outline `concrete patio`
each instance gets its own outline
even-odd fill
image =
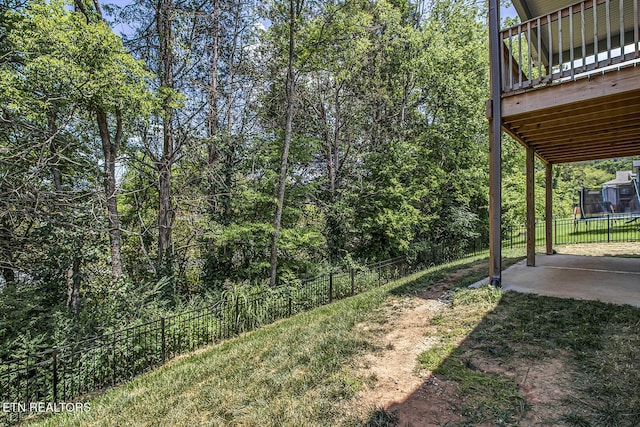
[[[640,307],[640,258],[584,256],[556,254],[552,256],[536,254],[536,267],[527,267],[524,260],[504,270],[502,274],[502,286],[504,290],[558,297],[599,301],[618,304],[625,304]]]

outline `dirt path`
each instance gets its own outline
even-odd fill
[[[439,343],[439,339],[429,333],[429,322],[445,308],[446,304],[437,300],[425,300],[418,297],[409,298],[396,300],[388,309],[391,314],[391,319],[385,326],[386,332],[378,342],[382,350],[365,356],[363,371],[370,375],[375,375],[375,386],[361,392],[358,401],[362,403],[362,407],[366,409],[383,407],[387,411],[396,412],[402,426],[436,426],[458,418],[450,408],[449,400],[453,386],[441,382],[428,371],[417,371],[417,355]],[[408,410],[397,411],[399,405],[409,406]],[[425,420],[434,420],[426,424]]]
[[[445,380],[429,371],[418,369],[418,356],[425,351],[441,344],[441,336],[449,331],[451,316],[464,315],[448,301],[456,281],[470,273],[476,273],[487,265],[477,265],[460,271],[440,282],[422,290],[418,295],[399,296],[389,300],[385,310],[386,323],[366,323],[359,326],[373,334],[377,350],[366,355],[358,373],[372,379],[356,398],[359,413],[366,417],[374,410],[384,409],[386,416],[395,416],[397,425],[407,427],[481,425],[470,422],[468,409],[482,403],[482,399],[473,401],[463,392],[461,383]],[[532,426],[549,426],[564,424],[564,417],[571,417],[578,413],[571,403],[583,398],[593,403],[576,379],[581,378],[572,355],[564,349],[533,346],[525,342],[511,342],[508,356],[489,357],[479,349],[487,343],[463,334],[452,343],[458,349],[457,360],[462,360],[471,371],[497,378],[506,378],[514,384],[521,399],[521,410],[505,425]],[[598,256],[640,256],[640,243],[616,244],[571,245],[557,248],[559,253]]]
[[[393,299],[386,308],[389,320],[384,325],[384,331],[377,343],[382,350],[365,356],[362,372],[375,377],[375,385],[361,392],[358,399],[363,409],[382,408],[397,415],[400,426],[419,426],[423,427],[438,426],[457,421],[461,418],[452,409],[456,394],[456,387],[453,383],[439,379],[429,371],[417,369],[417,358],[419,354],[440,343],[432,319],[442,313],[448,306],[446,299],[451,284],[465,275],[483,268],[482,265],[458,271],[443,281],[422,291],[418,296]],[[366,329],[372,325],[360,325]]]
[[[450,308],[447,298],[451,284],[478,266],[458,272],[441,283],[424,290],[419,296],[400,297],[393,299],[386,308],[388,321],[378,330],[382,325],[365,324],[360,326],[378,333],[377,345],[379,350],[365,356],[361,372],[364,376],[375,376],[371,386],[360,392],[357,400],[362,411],[381,408],[397,417],[398,426],[419,427],[463,425],[463,417],[455,410],[464,406],[464,399],[460,396],[458,383],[446,381],[429,371],[417,369],[417,356],[440,342],[433,319]],[[512,359],[508,367],[496,362],[473,357],[471,352],[470,361],[478,371],[510,377],[519,385],[519,390],[529,408],[524,419],[519,422],[519,426],[550,425],[547,420],[556,419],[564,411],[563,404],[564,392],[570,379],[564,357],[559,357],[531,363],[531,359]]]

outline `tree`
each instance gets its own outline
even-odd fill
[[[61,133],[73,127],[75,120],[93,115],[101,143],[103,158],[103,181],[107,212],[107,227],[110,243],[112,279],[116,280],[122,275],[122,263],[120,253],[120,230],[116,190],[116,166],[118,151],[123,139],[125,115],[134,112],[143,114],[148,108],[148,95],[144,80],[147,76],[143,65],[133,60],[124,49],[120,40],[103,21],[89,21],[85,15],[68,11],[64,2],[56,1],[48,3],[34,3],[26,8],[14,30],[8,35],[15,60],[9,83],[22,95],[22,99],[35,114],[41,114],[46,124],[54,188],[59,194],[62,190],[63,173],[60,167]],[[22,111],[22,115],[28,117],[27,111]],[[73,294],[78,295],[77,284]],[[109,124],[115,120],[115,127]]]
[[[285,87],[286,87],[286,109],[283,144],[277,192],[277,199],[276,210],[273,224],[274,230],[271,246],[270,259],[270,285],[275,287],[276,281],[278,254],[278,240],[280,236],[282,216],[287,176],[287,167],[289,152],[292,136],[292,126],[296,100],[295,89],[295,79],[296,79],[294,67],[295,53],[295,40],[296,22],[300,13],[303,1],[289,0],[288,7],[288,51],[287,71]]]

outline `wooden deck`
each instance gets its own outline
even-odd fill
[[[506,94],[502,101],[502,126],[505,131],[524,145],[532,147],[537,157],[545,162],[554,164],[608,158],[640,155],[640,65],[594,75],[590,77],[520,93]]]
[[[554,164],[640,155],[640,0],[584,0],[569,4],[570,0],[512,0],[522,22],[506,29],[500,29],[499,0],[489,0],[489,31],[491,74],[491,99],[486,107],[489,121],[489,162],[490,282],[497,285],[501,284],[501,169],[502,131],[506,132],[526,148],[527,266],[535,266],[535,235],[534,156],[545,162],[545,193],[546,253],[552,255],[552,172]]]

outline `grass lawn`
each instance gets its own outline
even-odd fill
[[[402,417],[402,407],[384,408],[362,405],[362,394],[377,387],[377,379],[361,367],[364,355],[393,351],[393,345],[381,345],[380,335],[395,313],[389,309],[391,302],[437,297],[442,309],[424,320],[424,335],[432,334],[436,343],[409,361],[419,371],[450,384],[450,411],[455,421],[446,425],[531,425],[532,416],[542,414],[547,425],[602,426],[640,426],[640,309],[511,293],[485,288],[470,290],[465,286],[487,275],[485,259],[475,259],[430,269],[363,294],[286,319],[240,337],[173,360],[166,365],[92,400],[89,413],[57,416],[31,420],[27,425],[112,426],[200,425],[227,426],[364,426],[396,425]],[[545,406],[536,399],[534,383],[539,382],[536,365],[561,369],[549,377],[559,398]]]

